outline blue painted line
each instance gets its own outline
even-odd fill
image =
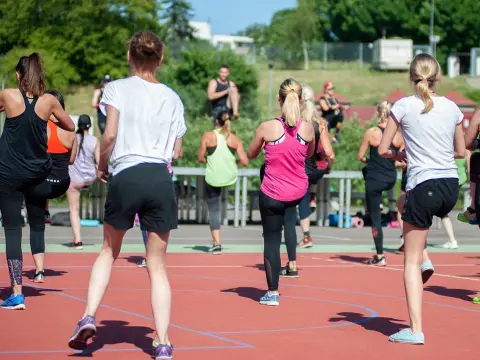
[[[254,346],[241,342],[222,337],[214,334],[182,326],[174,324],[170,324],[171,327],[201,335],[228,343],[234,344],[236,349],[239,347],[244,348],[253,348]],[[139,318],[150,321],[154,321],[151,317],[132,312],[102,304],[101,303],[100,307],[104,308]],[[54,294],[79,301],[86,303],[86,299],[60,292],[54,292]],[[28,286],[39,289],[45,289],[37,285],[29,284]]]
[[[299,285],[282,283],[281,286],[298,288],[303,288],[317,290],[336,292],[349,294],[370,296],[375,297],[391,299],[396,300],[406,301],[406,297],[399,297],[387,295],[371,293],[367,292],[355,291],[342,289],[328,288],[317,287],[305,285]],[[265,285],[265,283],[261,281],[249,280],[233,278],[226,278],[203,276],[191,275],[177,274],[173,274],[169,273],[169,276],[176,276],[180,277],[193,278],[215,280],[219,280],[233,282],[260,284]],[[473,309],[452,305],[444,304],[433,302],[423,302],[426,304],[441,307],[449,308],[458,310],[463,311],[475,313],[480,313],[480,309]]]

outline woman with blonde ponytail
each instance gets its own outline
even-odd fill
[[[278,95],[278,101],[282,111],[282,115],[272,120],[264,122],[258,127],[248,150],[248,159],[256,159],[263,147],[265,151],[265,174],[260,188],[259,202],[264,238],[264,261],[268,290],[266,294],[260,299],[260,304],[272,306],[279,306],[278,282],[281,269],[280,256],[280,247],[285,214],[289,209],[297,206],[308,189],[308,178],[305,172],[305,159],[313,155],[314,151],[314,131],[311,123],[301,119],[301,104],[303,100],[301,85],[295,79],[287,79],[281,84]]]
[[[397,163],[392,159],[386,159],[380,156],[378,151],[378,147],[382,139],[388,121],[390,109],[390,104],[385,101],[377,105],[377,113],[378,121],[377,126],[371,128],[366,131],[357,156],[360,162],[367,164],[364,170],[365,178],[365,194],[367,211],[370,216],[372,225],[371,229],[376,249],[376,254],[368,263],[371,265],[383,266],[387,265],[386,259],[383,252],[383,233],[381,215],[381,208],[383,192],[388,191],[395,186],[397,175],[396,167],[402,167],[401,163]],[[398,131],[393,140],[392,150],[397,151],[401,150],[404,146],[403,138]],[[365,156],[369,149],[369,160]]]
[[[462,126],[463,114],[453,102],[444,97],[436,95],[434,87],[440,76],[440,67],[436,59],[427,54],[418,54],[410,65],[410,79],[414,86],[416,94],[401,99],[395,103],[390,112],[390,117],[378,149],[379,154],[383,157],[407,163],[406,194],[399,199],[399,210],[402,214],[403,226],[402,232],[405,246],[404,278],[407,302],[410,319],[410,327],[390,336],[390,341],[409,344],[425,344],[425,339],[422,327],[422,300],[423,284],[422,273],[427,266],[429,277],[433,272],[433,265],[429,260],[422,263],[427,236],[434,216],[443,218],[452,210],[458,200],[459,180],[455,158],[463,158],[465,154],[465,143]],[[405,152],[392,150],[391,145],[399,128],[401,129],[405,144]]]
[[[219,114],[216,120],[216,130],[205,132],[201,140],[201,144],[198,153],[198,162],[207,164],[205,176],[207,195],[207,202],[209,214],[209,222],[213,243],[212,247],[208,250],[212,254],[221,254],[222,250],[220,239],[221,215],[221,197],[222,189],[227,188],[236,183],[238,172],[235,154],[239,156],[239,164],[242,166],[248,166],[248,160],[241,140],[231,132],[230,120],[230,116],[228,112],[224,112]]]

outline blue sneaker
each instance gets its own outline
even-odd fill
[[[153,343],[154,349],[153,348],[153,353],[155,360],[168,360],[173,358],[173,347],[172,345],[158,344],[154,341]]]
[[[392,342],[408,344],[418,345],[422,345],[426,342],[425,341],[423,332],[418,332],[420,333],[413,334],[410,328],[406,328],[390,336],[389,339]]]
[[[279,306],[279,295],[277,294],[270,294],[270,292],[267,292],[260,300],[260,304],[270,306]]]
[[[15,296],[12,293],[6,300],[2,302],[1,307],[5,309],[14,310],[24,310],[26,309],[24,296],[23,294],[19,294]]]
[[[430,260],[426,260],[421,266],[422,278],[423,284],[427,284],[426,283],[434,273],[434,267],[431,261]]]

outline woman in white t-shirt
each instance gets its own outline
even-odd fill
[[[104,245],[92,269],[85,312],[69,342],[69,346],[74,349],[85,349],[88,341],[96,332],[95,316],[109,283],[112,267],[120,252],[123,238],[127,230],[133,227],[135,215],[139,214],[142,230],[147,231],[147,266],[151,284],[151,296],[156,335],[154,342],[154,359],[171,359],[173,350],[167,334],[170,318],[171,292],[166,269],[166,252],[170,231],[176,228],[178,220],[177,206],[168,166],[174,150],[174,160],[180,156],[183,137],[186,131],[183,102],[174,91],[157,81],[156,72],[163,60],[163,42],[152,32],[142,32],[134,35],[129,41],[128,60],[133,76],[108,83],[105,88],[101,103],[106,109],[107,120],[105,132],[102,139],[97,176],[102,182],[107,182],[109,159],[114,170],[108,182],[108,191],[105,207],[104,230]]]
[[[434,216],[443,218],[452,210],[458,199],[459,182],[455,158],[463,158],[465,154],[465,145],[462,126],[463,115],[455,103],[435,93],[434,87],[440,76],[440,67],[436,59],[427,54],[418,54],[410,66],[410,79],[415,86],[416,94],[397,101],[391,110],[391,116],[378,150],[382,156],[400,161],[407,161],[407,180],[404,204],[402,211],[403,235],[405,243],[404,278],[411,327],[390,336],[389,341],[412,344],[424,344],[424,335],[422,329],[422,302],[423,288],[421,271],[423,251],[426,245],[427,236]],[[400,126],[405,143],[405,152],[390,151],[391,142]]]

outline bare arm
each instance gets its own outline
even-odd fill
[[[78,147],[77,138],[78,137],[74,136],[72,147],[69,152],[70,154],[69,161],[69,165],[73,165],[75,163],[77,152]]]
[[[465,141],[466,149],[473,151],[477,150],[476,149],[474,142],[477,138],[479,133],[480,127],[480,110],[476,110],[472,117],[472,119],[469,126],[466,130],[465,137]]]
[[[97,108],[100,95],[101,91],[99,89],[95,89],[94,93],[93,94],[92,100],[92,104],[91,104],[93,108]]]
[[[470,160],[472,152],[468,150],[466,150],[465,158],[466,160],[467,170],[467,174],[470,174]]]
[[[51,110],[57,121],[56,124],[59,128],[64,130],[68,132],[75,132],[75,125],[70,117],[62,107],[58,101],[54,96],[48,94],[49,99],[51,102],[52,110]]]
[[[97,137],[96,142],[96,144],[94,152],[94,156],[95,162],[97,164],[97,168],[100,162],[100,142]]]
[[[257,129],[255,133],[254,137],[248,149],[247,154],[249,160],[253,160],[253,159],[257,158],[264,144],[264,124],[266,123],[262,123]]]
[[[328,131],[328,124],[326,121],[322,120],[323,121],[319,124],[320,138],[320,142],[322,145],[323,151],[326,157],[329,158],[333,153],[333,149],[331,143],[331,142]]]
[[[367,159],[366,159],[365,155],[368,150],[368,147],[370,143],[371,132],[368,129],[364,134],[364,136],[357,155],[357,159],[361,162],[363,163],[367,163]]]
[[[320,103],[321,108],[323,111],[327,111],[331,109],[330,108],[326,101],[323,99],[321,99],[319,103]]]
[[[108,162],[111,156],[116,140],[118,131],[119,111],[114,106],[107,105],[107,119],[105,131],[102,140],[100,147],[100,157],[98,167],[99,171],[107,172],[108,168]]]
[[[246,154],[244,148],[242,141],[238,138],[237,139],[238,145],[236,150],[239,157],[239,165],[244,167],[248,166],[248,159]]]
[[[177,160],[183,156],[183,137],[178,137],[180,138],[176,138],[174,145],[174,153],[173,160]]]
[[[394,158],[396,154],[393,153],[390,147],[397,132],[399,127],[399,125],[397,121],[390,116],[383,134],[382,139],[378,148],[379,155],[386,158]]]
[[[208,90],[207,92],[208,98],[210,101],[218,99],[228,94],[229,90],[227,89],[223,91],[217,92],[216,91],[216,82],[215,80],[211,80],[208,85]]]
[[[199,163],[206,163],[207,142],[207,141],[209,133],[210,132],[205,132],[202,137],[199,150],[198,149],[198,153],[197,158]]]
[[[466,152],[465,144],[465,140],[462,122],[456,126],[455,130],[454,141],[454,156],[456,159],[460,159],[465,157],[465,150]]]

